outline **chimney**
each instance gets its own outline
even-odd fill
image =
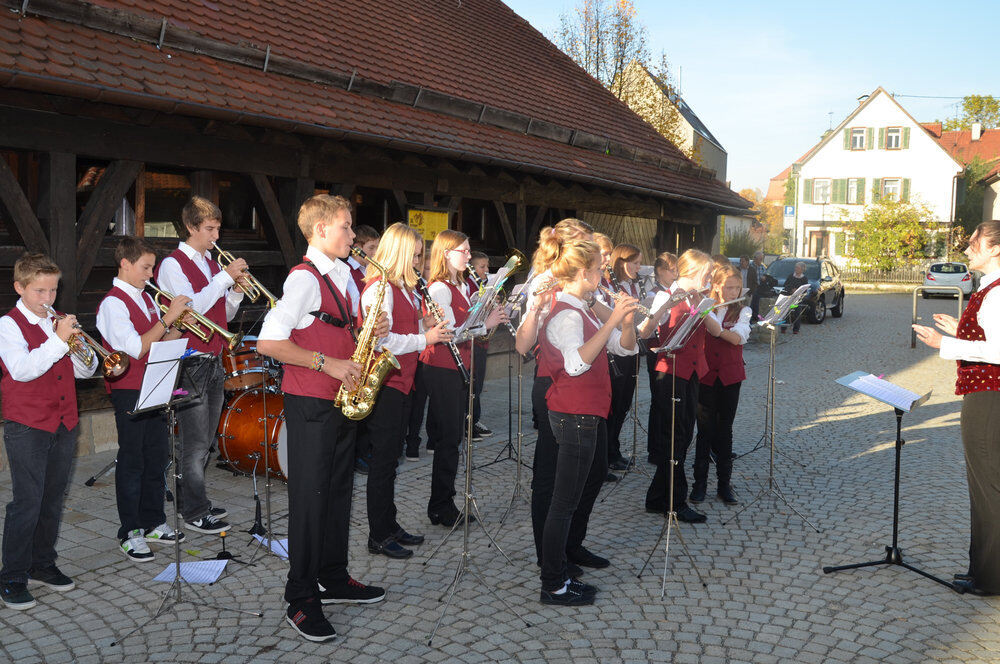
[[[979,122],[974,122],[971,126],[971,140],[974,142],[980,140],[982,133],[982,124]]]
[[[863,104],[869,97],[869,95],[867,94],[863,94],[857,98],[859,105]]]

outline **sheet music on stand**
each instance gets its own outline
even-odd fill
[[[665,352],[671,352],[681,347],[685,344],[699,324],[715,305],[715,301],[710,298],[703,298],[699,304],[688,312],[685,318],[661,347],[649,349],[652,352],[658,353]]]
[[[834,380],[839,384],[866,395],[904,412],[910,412],[913,408],[922,404],[928,399],[933,390],[921,395],[901,387],[872,374],[861,371],[857,371]]]
[[[762,317],[757,324],[763,327],[771,325],[776,325],[786,318],[791,309],[798,306],[811,289],[810,284],[806,283],[799,287],[790,295],[779,295],[774,305],[767,315]]]
[[[187,349],[188,340],[184,338],[174,340],[153,342],[150,346],[147,356],[147,361],[139,396],[132,412],[141,412],[166,405],[171,399],[178,381],[178,375],[181,365],[180,361]]]

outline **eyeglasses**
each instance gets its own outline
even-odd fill
[[[471,251],[472,250],[468,249],[454,248],[456,249],[451,249],[448,251],[458,252],[467,255],[471,255]]]

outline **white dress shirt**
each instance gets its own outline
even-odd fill
[[[353,306],[360,302],[361,294],[352,276],[347,287],[347,293],[351,300]],[[360,271],[362,275],[367,276],[367,267],[363,265],[351,254],[346,260],[347,264],[351,267]],[[353,313],[357,316],[357,310]]]
[[[751,333],[751,325],[750,321],[752,314],[750,307],[743,306],[741,310],[738,318],[733,327],[728,329],[738,335],[740,339],[738,345],[742,345],[746,344]],[[714,310],[709,313],[720,325],[724,327],[723,322],[728,309],[731,304]]]
[[[591,364],[584,362],[578,350],[585,342],[583,317],[586,316],[599,330],[603,325],[591,312],[585,303],[573,295],[561,291],[556,297],[558,301],[571,305],[574,309],[563,309],[552,317],[546,324],[545,332],[547,340],[560,351],[563,357],[565,371],[571,376],[578,376],[590,369]],[[637,346],[631,349],[624,348],[621,344],[621,330],[614,328],[606,344],[607,351],[614,355],[624,356],[635,355],[637,351]]]
[[[282,295],[275,307],[266,314],[258,339],[263,340],[283,341],[289,339],[293,329],[305,329],[316,319],[309,313],[320,310],[322,302],[322,290],[327,288],[326,284],[319,281],[310,270],[295,270],[290,273],[284,282]],[[341,294],[348,292],[348,284],[353,282],[348,265],[340,260],[332,260],[316,248],[309,246],[305,255],[322,275],[327,275]],[[349,302],[353,314],[357,314],[357,301]]]
[[[169,256],[162,261],[159,269],[157,286],[175,295],[184,295],[192,299],[191,306],[197,313],[204,314],[221,298],[225,296],[226,312],[226,321],[233,319],[245,294],[230,289],[234,284],[233,279],[223,270],[212,276],[208,262],[212,259],[210,251],[201,254],[185,242],[181,242],[178,247],[201,271],[209,282],[207,286],[195,294],[192,286],[177,260]]]
[[[651,313],[658,311],[669,299],[677,289],[677,282],[675,281],[666,289],[658,291],[655,295],[649,309]],[[668,309],[656,322],[657,326],[663,325],[669,319],[672,309]]]
[[[132,323],[130,314],[126,304],[116,297],[106,297],[99,306],[96,319],[97,328],[103,338],[114,350],[123,351],[135,359],[139,359],[142,347],[140,335]],[[155,322],[160,318],[158,311],[154,305],[154,311],[151,316],[147,309],[147,304],[142,296],[143,290],[135,287],[120,279],[115,277],[112,285],[119,288],[136,303],[140,310],[147,314],[148,320]]]
[[[525,303],[525,313],[521,318],[518,328],[523,325],[525,320],[529,317],[528,314],[533,313],[535,306],[535,300],[534,291],[543,284],[551,280],[552,276],[550,270],[546,270],[541,273],[534,275],[530,281],[526,282],[524,291],[526,294]],[[543,321],[548,312],[546,310],[541,317],[539,322]],[[545,306],[547,306],[548,299],[544,299]]]
[[[394,289],[386,285],[382,306],[382,310],[386,313],[390,329],[386,338],[380,340],[379,347],[388,350],[396,356],[424,350],[426,345],[419,300],[412,292],[406,301],[416,312],[418,319],[418,334],[400,334],[391,331],[393,325],[394,295]],[[375,286],[371,286],[365,290],[361,297],[362,309],[371,307],[376,297]]]
[[[48,340],[33,350],[28,351],[28,344],[16,322],[9,315],[0,316],[0,356],[11,378],[16,381],[25,382],[37,379],[45,373],[69,352],[69,346],[54,333],[53,320],[50,316],[41,318],[32,313],[19,298],[15,307],[23,314],[29,324],[38,325],[48,336]],[[99,363],[96,353],[90,365],[84,364],[75,355],[71,355],[75,378],[87,378],[92,376]]]
[[[940,358],[951,360],[961,360],[994,364],[1000,364],[1000,285],[985,296],[977,315],[977,320],[984,333],[985,341],[962,340],[948,336],[941,337]],[[995,271],[981,278],[979,292],[1000,278],[1000,271]]]

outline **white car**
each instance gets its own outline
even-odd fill
[[[954,289],[935,289],[936,286],[959,287],[966,298],[974,291],[974,279],[966,264],[958,262],[941,262],[931,264],[925,273],[923,284],[924,288],[922,292],[925,299],[932,295],[954,295]]]

